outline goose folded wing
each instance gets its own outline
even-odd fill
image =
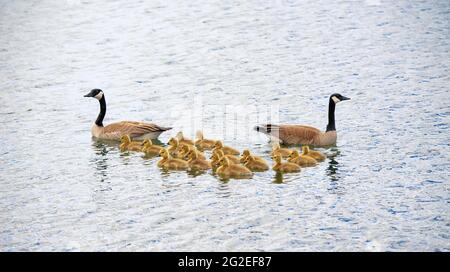
[[[131,138],[137,137],[153,132],[162,132],[171,129],[166,127],[161,127],[155,124],[149,123],[129,121],[123,121],[108,125],[104,127],[104,134],[113,134],[130,135]]]
[[[321,134],[321,131],[315,128],[307,126],[299,125],[279,125],[277,131],[274,132],[279,134],[277,136],[283,143],[288,144],[314,144],[315,142]]]

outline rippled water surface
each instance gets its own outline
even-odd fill
[[[218,250],[333,251],[377,250],[450,251],[449,125],[450,5],[448,1],[287,1],[81,1],[0,1],[0,250],[98,250],[115,251]],[[256,174],[252,180],[221,181],[209,173],[195,177],[185,172],[163,173],[156,166],[157,159],[144,159],[140,153],[120,153],[116,144],[93,141],[89,129],[98,112],[97,100],[82,97],[92,88],[103,88],[109,108],[104,123],[122,120],[144,120],[175,128],[160,136],[162,144],[181,129],[191,138],[198,124],[202,124],[206,137],[220,139],[239,149],[247,148],[268,159],[270,147],[265,137],[249,129],[256,123],[228,110],[233,107],[246,116],[263,116],[266,109],[276,109],[278,122],[308,124],[324,130],[327,122],[327,103],[330,93],[339,92],[353,99],[336,107],[338,138],[337,146],[323,150],[329,158],[317,167],[305,169],[299,174],[279,176],[272,171]]]

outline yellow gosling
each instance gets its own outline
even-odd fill
[[[205,160],[206,159],[201,159],[196,151],[192,149],[192,150],[189,151],[187,155],[189,157],[188,164],[191,170],[195,171],[206,170],[211,169],[211,163]]]
[[[158,163],[157,165],[162,168],[170,170],[186,170],[190,167],[189,166],[187,162],[180,159],[174,158],[171,157],[169,153],[166,149],[162,149],[159,154],[162,158]]]
[[[247,161],[248,156],[253,156],[255,160],[260,161],[263,163],[267,163],[266,160],[265,160],[262,158],[261,157],[252,155],[248,149],[244,150],[240,158],[240,162],[243,163]]]
[[[181,144],[195,145],[193,141],[189,139],[184,137],[183,133],[181,131],[177,133],[176,138],[179,142]]]
[[[221,141],[216,141],[213,147],[213,151],[215,150],[219,150],[219,149],[223,150],[224,154],[227,155],[239,155],[240,153],[239,151],[231,147],[226,146],[225,147]]]
[[[221,158],[223,157],[227,157],[227,158],[231,164],[238,164],[240,163],[240,159],[237,157],[233,155],[228,154],[224,154],[223,150],[219,149],[213,151],[213,154],[211,158],[212,159],[214,163],[213,165],[216,166],[218,165]]]
[[[317,165],[317,161],[313,158],[308,156],[302,155],[301,156],[297,150],[293,150],[291,154],[288,159],[288,161],[299,165],[300,166],[306,167],[313,166]]]
[[[174,138],[170,138],[168,142],[169,147],[168,148],[167,150],[172,157],[179,158],[179,154],[181,150],[181,146],[179,143],[178,139]]]
[[[283,173],[300,172],[301,170],[300,166],[294,163],[288,162],[282,162],[282,158],[281,155],[275,155],[273,158],[275,162],[275,163],[272,168],[275,171]]]
[[[248,168],[239,164],[231,164],[227,157],[224,156],[220,161],[220,166],[217,170],[216,173],[223,178],[250,178],[254,175],[253,174]]]
[[[142,147],[142,143],[140,142],[132,141],[129,135],[125,135],[121,137],[120,151],[127,151],[125,150],[132,151],[141,151]]]
[[[205,155],[194,146],[191,145],[183,144],[180,151],[179,156],[179,158],[187,160],[189,159],[188,156],[188,154],[191,150],[195,152],[199,158],[204,160],[206,159]]]
[[[269,167],[267,163],[256,159],[254,156],[250,155],[249,155],[246,160],[244,164],[245,167],[252,171],[265,171],[269,170]]]
[[[145,154],[150,156],[154,156],[158,155],[161,150],[165,148],[162,147],[157,145],[154,145],[150,139],[147,139],[143,141],[142,145],[142,149],[141,149]]]
[[[302,155],[311,157],[315,159],[317,161],[321,162],[325,160],[326,158],[326,156],[322,153],[318,151],[310,150],[309,146],[306,145],[302,147],[303,154]]]
[[[286,148],[281,148],[279,143],[274,143],[272,147],[272,152],[271,154],[272,156],[277,155],[281,155],[282,158],[286,158],[291,154],[291,150],[290,150]]]
[[[201,150],[209,150],[213,149],[213,147],[216,141],[215,140],[207,139],[204,138],[202,131],[197,131],[196,136],[197,140],[195,142],[195,146],[196,146]]]

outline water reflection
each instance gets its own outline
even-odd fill
[[[275,172],[275,177],[274,175],[273,183],[278,184],[282,184],[283,182],[283,174],[280,172]]]

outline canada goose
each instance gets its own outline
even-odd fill
[[[225,156],[221,158],[220,162],[220,166],[217,170],[216,173],[223,178],[250,178],[254,175],[253,174],[248,168],[239,164],[231,164],[226,156]]]
[[[227,155],[239,155],[240,153],[239,151],[231,147],[226,146],[225,147],[221,141],[216,141],[213,147],[213,151],[215,150],[219,150],[219,149],[223,150],[223,153]]]
[[[302,155],[311,157],[315,159],[316,161],[320,161],[320,162],[325,160],[326,158],[326,156],[322,153],[318,151],[310,150],[309,146],[306,145],[302,147],[303,154]]]
[[[125,150],[132,151],[141,151],[142,147],[141,148],[142,143],[140,142],[138,142],[132,141],[129,135],[123,135],[121,138],[121,142],[120,147],[119,145],[121,151],[127,151]]]
[[[206,158],[204,154],[195,147],[196,146],[186,144],[182,144],[181,147],[181,149],[178,155],[179,155],[179,158],[184,159],[188,159],[188,155],[190,151],[192,151],[196,153],[198,158],[205,160]]]
[[[227,157],[229,161],[229,163],[234,164],[238,164],[240,163],[240,159],[237,157],[233,155],[228,154],[224,154],[223,150],[219,149],[215,150],[214,150],[212,155],[211,158],[212,162],[211,162],[213,166],[217,167],[220,163],[220,159],[223,157]]]
[[[291,154],[292,150],[285,148],[281,148],[279,143],[274,143],[272,147],[272,150],[271,155],[273,156],[278,154],[281,155],[282,158],[287,158]]]
[[[182,132],[181,131],[177,133],[176,137],[181,145],[182,144],[194,145],[194,142],[192,140],[185,138]]]
[[[200,158],[197,153],[196,150],[192,149],[188,152],[187,156],[189,157],[188,164],[191,170],[197,171],[202,170],[206,170],[211,169],[211,163],[205,160]]]
[[[297,172],[301,171],[301,170],[300,166],[294,163],[288,162],[282,162],[282,158],[281,155],[278,154],[273,156],[275,163],[272,168],[275,171],[284,173]]]
[[[328,124],[325,132],[321,132],[320,130],[309,126],[297,125],[275,125],[271,124],[259,125],[255,127],[255,130],[279,139],[285,144],[303,144],[319,146],[335,145],[337,138],[335,123],[335,108],[336,104],[342,101],[351,99],[339,94],[332,94],[329,99],[328,120]]]
[[[247,157],[249,156],[253,156],[254,159],[258,161],[260,161],[264,163],[267,163],[266,160],[261,157],[250,154],[252,153],[247,149],[245,150],[244,150],[240,158],[240,162],[243,163],[247,161]]]
[[[169,153],[166,149],[162,149],[159,154],[162,158],[158,163],[157,165],[162,168],[166,169],[175,170],[185,170],[189,168],[189,166],[187,162],[180,159],[174,158],[171,157]]]
[[[265,171],[269,169],[269,167],[267,163],[256,159],[254,156],[250,155],[249,155],[246,160],[244,164],[245,167],[252,171]]]
[[[161,127],[155,124],[142,122],[128,121],[123,121],[110,124],[106,126],[103,126],[103,120],[105,116],[106,112],[106,105],[105,96],[102,90],[98,89],[93,89],[87,94],[83,97],[91,97],[95,98],[99,101],[100,105],[100,112],[96,120],[91,129],[92,136],[99,139],[114,140],[118,140],[124,135],[129,135],[134,139],[140,140],[147,139],[156,139],[162,132],[172,129],[169,127]]]
[[[151,155],[153,156],[158,155],[161,150],[164,149],[162,146],[154,145],[152,141],[149,139],[145,139],[142,144],[142,152],[143,152],[147,155]]]
[[[313,166],[317,165],[317,161],[313,158],[308,156],[302,155],[301,156],[297,150],[293,150],[291,154],[288,159],[288,161],[299,165],[304,167],[307,166]]]
[[[196,136],[197,140],[195,142],[195,146],[202,150],[211,150],[213,147],[216,141],[215,140],[205,139],[203,135],[202,131],[197,131]]]

